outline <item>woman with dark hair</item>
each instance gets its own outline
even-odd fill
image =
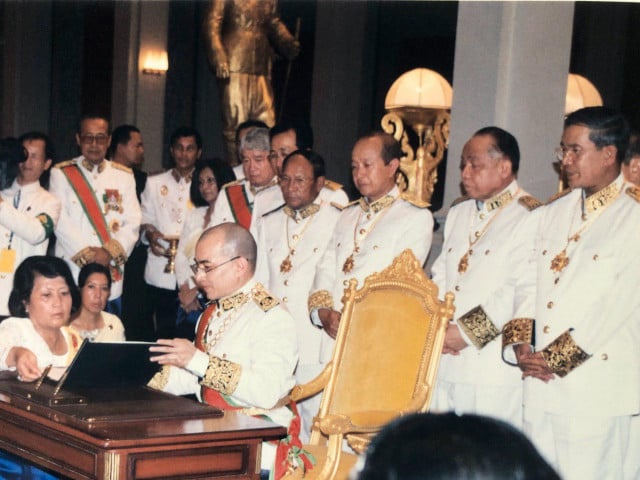
[[[374,439],[350,477],[360,480],[519,480],[560,480],[559,475],[553,470],[523,433],[501,420],[475,415],[457,415],[453,413],[440,414],[414,414],[401,417],[388,424]]]
[[[193,340],[195,333],[195,324],[202,310],[201,297],[192,278],[192,272],[189,266],[194,256],[195,246],[201,234],[210,221],[214,210],[214,205],[222,186],[234,180],[235,177],[231,168],[227,163],[217,158],[211,159],[202,159],[197,162],[192,176],[190,191],[190,198],[195,208],[191,210],[184,224],[178,247],[178,252],[176,258],[176,275],[179,288],[179,298],[180,304],[176,321],[177,329],[177,336]]]
[[[13,287],[9,299],[9,309],[12,316],[0,323],[0,370],[8,370],[17,371],[18,379],[24,381],[32,381],[41,376],[43,369],[49,365],[56,367],[67,367],[81,344],[81,338],[68,327],[70,316],[80,307],[80,296],[68,266],[63,259],[50,256],[32,256],[24,260],[15,271]]]
[[[117,316],[104,311],[110,294],[112,280],[109,268],[97,263],[88,263],[79,271],[78,282],[81,298],[81,308],[70,324],[71,329],[75,330],[81,338],[94,342],[110,342],[125,341],[125,333],[123,324]]]

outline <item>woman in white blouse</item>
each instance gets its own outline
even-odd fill
[[[115,315],[104,311],[110,294],[111,286],[111,275],[108,267],[97,263],[89,263],[80,270],[78,277],[78,285],[80,289],[81,301],[81,308],[71,322],[70,327],[83,339],[95,342],[112,342],[125,341],[125,332],[121,320]]]

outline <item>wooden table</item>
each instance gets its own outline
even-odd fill
[[[111,392],[96,398],[90,397],[84,405],[48,406],[25,395],[24,386],[17,380],[0,380],[0,448],[72,479],[103,479],[107,480],[142,479],[200,479],[207,478],[258,479],[260,470],[260,445],[263,440],[281,438],[287,433],[285,428],[270,422],[230,411],[221,416],[217,410],[190,400],[144,389],[131,397],[129,392]],[[165,412],[165,418],[158,415],[160,411]]]

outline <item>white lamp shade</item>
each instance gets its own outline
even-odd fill
[[[451,109],[453,91],[451,86],[446,79],[436,72],[432,70],[424,68],[416,68],[405,73],[395,80],[388,92],[385,101],[385,108],[388,110],[405,107],[415,107],[437,109]]]
[[[567,85],[567,89],[565,107],[565,115],[569,115],[571,113],[584,107],[597,106],[602,106],[603,104],[601,96],[595,86],[586,78],[577,74],[570,74],[568,76]]]

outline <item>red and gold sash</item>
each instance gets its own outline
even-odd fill
[[[61,169],[78,198],[91,224],[98,236],[102,245],[106,244],[111,238],[104,215],[93,190],[83,173],[77,165],[68,165]],[[122,278],[122,272],[120,267],[111,267],[111,273],[115,282]]]
[[[245,190],[242,184],[228,186],[225,190],[227,197],[235,222],[248,229],[250,227],[252,215],[252,207],[246,195]]]
[[[303,449],[299,436],[301,427],[301,420],[295,402],[291,401],[287,406],[291,411],[293,415],[287,431],[287,435],[284,439],[269,442],[276,445],[276,453],[273,478],[278,480],[294,469],[301,467],[303,472],[312,469],[315,464],[315,460],[311,454]],[[221,393],[203,385],[201,392],[203,401],[208,404],[224,410],[238,410],[244,408],[230,403]],[[204,340],[209,322],[216,309],[217,304],[213,303],[206,308],[201,317],[196,331],[195,344],[196,348],[206,353]]]

